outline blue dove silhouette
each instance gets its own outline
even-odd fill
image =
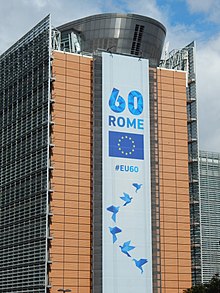
[[[136,188],[135,192],[137,193],[137,192],[141,187],[143,184],[133,183],[132,185]]]
[[[121,248],[122,253],[126,254],[129,258],[130,257],[132,256],[127,252],[134,249],[136,247],[134,246],[130,246],[130,242],[132,241],[126,241],[128,242],[124,242],[123,246],[120,245],[119,247]]]
[[[113,213],[112,215],[112,219],[115,223],[116,221],[116,214],[118,213],[120,206],[117,207],[112,205],[112,206],[107,207],[107,210]]]
[[[117,240],[116,234],[122,232],[122,230],[116,226],[115,227],[111,228],[113,227],[109,227],[110,233],[112,234],[113,238],[113,242],[114,244]]]
[[[132,260],[134,261],[136,266],[141,270],[141,275],[143,272],[142,266],[148,262],[148,260],[146,259],[142,259],[138,260],[134,259]]]
[[[131,203],[132,197],[130,197],[130,195],[126,193],[122,193],[125,195],[121,197],[120,198],[124,201],[125,201],[124,205],[122,206],[125,206],[130,203]]]

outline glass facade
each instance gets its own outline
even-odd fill
[[[215,153],[203,151],[200,151],[199,155],[200,167],[200,188],[201,210],[201,230],[202,252],[202,281],[205,283],[209,282],[211,278],[215,275],[220,273],[220,153]]]
[[[1,236],[0,249],[0,292],[45,292],[47,281],[47,236],[48,230],[47,226],[48,194],[48,169],[49,147],[48,141],[49,133],[49,101],[50,77],[49,53],[50,37],[50,18],[49,15],[0,57],[0,160],[1,164],[0,177],[0,232]]]
[[[102,94],[102,60],[101,56],[97,55],[94,58],[93,85],[93,154],[95,158],[93,161],[93,238],[92,242],[93,246],[93,257],[92,261],[93,275],[92,282],[93,292],[101,293],[102,291],[102,231],[102,104],[100,101]]]

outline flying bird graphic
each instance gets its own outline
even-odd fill
[[[141,275],[143,272],[142,266],[148,262],[148,260],[146,259],[142,259],[138,260],[134,259],[132,260],[134,261],[136,266],[141,270]]]
[[[127,252],[134,249],[136,247],[134,246],[130,246],[130,242],[132,241],[126,241],[128,242],[124,242],[123,246],[120,245],[119,247],[121,248],[121,252],[125,254],[129,257],[131,257],[131,255]]]
[[[130,195],[126,193],[122,193],[125,195],[121,197],[120,198],[124,201],[125,201],[124,205],[122,206],[125,206],[130,203],[132,202],[130,201],[134,198],[130,197]]]
[[[117,207],[112,205],[112,206],[107,207],[107,209],[108,211],[113,213],[111,218],[112,218],[113,221],[116,222],[116,215],[118,212],[120,207],[119,206]]]
[[[132,185],[136,188],[135,192],[137,193],[137,192],[141,187],[143,184],[133,183]]]
[[[112,234],[113,238],[113,242],[114,244],[117,240],[116,234],[122,232],[122,230],[116,226],[115,227],[111,228],[113,227],[109,227],[110,233]]]

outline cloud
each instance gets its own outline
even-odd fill
[[[216,1],[214,0],[205,1],[197,0],[186,0],[187,4],[188,4],[191,11],[191,12],[195,13],[193,12],[206,12],[206,13],[210,11],[211,10],[213,5],[214,5]]]
[[[0,54],[2,53],[28,31],[47,15],[51,12],[52,19],[52,23],[55,27],[61,24],[72,20],[93,14],[101,13],[102,12],[101,8],[102,4],[101,0],[84,0],[82,1],[74,0],[23,0],[19,1],[15,0],[8,0],[1,3],[0,16]]]
[[[199,119],[200,141],[200,147],[205,150],[220,151],[220,114],[219,116],[220,108],[220,95],[219,97],[220,89],[219,75],[220,71],[219,67],[220,61],[220,34],[214,38],[212,38],[209,42],[199,45],[197,49],[197,93],[199,104]]]
[[[191,13],[204,13],[206,16],[207,20],[211,21],[215,23],[220,23],[220,1],[218,0],[206,0],[208,1],[202,0],[186,0],[187,3]]]
[[[184,47],[193,41],[199,39],[201,36],[202,35],[193,28],[194,27],[183,25],[185,24],[179,24],[175,26],[169,26],[167,30],[167,35],[166,40],[169,41],[170,45],[169,48],[172,49],[180,49]]]
[[[25,0],[20,1],[24,3],[24,5],[33,6],[34,6],[40,9],[40,8],[45,7],[48,3],[49,5],[49,0],[31,0],[33,1]]]
[[[143,15],[153,18],[154,18],[162,23],[166,21],[167,18],[166,13],[165,11],[162,12],[155,0],[147,0],[149,1],[143,0],[138,0],[134,1],[129,0],[125,1],[126,2],[126,6],[129,11],[130,12],[131,12]]]

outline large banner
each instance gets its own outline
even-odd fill
[[[152,254],[151,221],[150,164],[150,142],[149,109],[149,69],[148,60],[114,54],[102,53],[102,109],[103,143],[102,147],[103,155],[103,172],[102,176],[103,188],[103,249],[102,253],[103,269],[103,293],[152,293]]]

